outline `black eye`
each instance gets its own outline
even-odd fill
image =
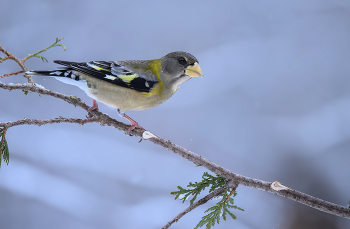
[[[187,63],[186,59],[184,57],[180,57],[177,59],[180,64],[182,65],[186,65]]]

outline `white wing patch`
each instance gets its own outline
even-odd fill
[[[118,78],[119,77],[117,77],[110,75],[106,75],[104,78],[111,80],[114,80]]]
[[[59,71],[54,71],[56,72],[51,72],[50,75],[59,75],[63,72]]]

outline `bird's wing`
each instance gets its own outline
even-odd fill
[[[72,62],[57,60],[53,62],[66,66],[63,70],[68,71],[72,70],[80,72],[90,76],[113,84],[119,86],[135,90],[141,92],[150,92],[154,86],[159,82],[153,79],[148,79],[144,76],[137,73],[133,71],[129,68],[113,61],[102,61],[80,62]]]

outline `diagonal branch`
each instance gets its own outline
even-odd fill
[[[319,210],[345,218],[350,218],[350,209],[345,207],[328,202],[294,190],[289,190],[275,191],[270,187],[272,183],[264,181],[243,176],[232,172],[198,155],[171,142],[158,137],[154,137],[146,139],[158,145],[159,145],[170,150],[179,155],[196,164],[205,167],[211,171],[227,179],[236,181],[241,185],[251,187],[273,193],[274,194],[288,198]],[[13,90],[15,89],[32,91],[40,94],[47,95],[62,99],[76,106],[81,107],[87,111],[89,107],[78,98],[74,96],[69,96],[52,91],[27,84],[23,85],[8,85],[0,83],[0,87],[9,90]],[[129,126],[113,119],[106,115],[94,110],[92,114],[101,118],[100,122],[105,125],[112,126],[127,133]],[[142,130],[136,128],[132,133],[136,136],[141,137]]]
[[[317,198],[295,190],[289,189],[277,191],[271,188],[271,182],[269,182],[252,178],[243,176],[232,172],[214,163],[209,160],[198,155],[171,142],[163,139],[154,137],[155,138],[149,138],[148,140],[154,143],[168,149],[199,166],[202,166],[215,173],[216,174],[229,180],[232,180],[236,182],[240,185],[250,187],[268,192],[293,200],[297,202],[327,213],[350,219],[350,208],[349,208],[329,202],[322,200]]]
[[[14,126],[25,125],[37,125],[39,126],[48,124],[61,123],[76,123],[82,126],[83,125],[89,123],[101,122],[99,117],[95,117],[86,119],[70,118],[59,117],[59,118],[45,120],[31,119],[24,118],[23,120],[19,120],[11,122],[1,123],[0,122],[0,127],[7,129]]]
[[[272,193],[295,201],[324,212],[350,219],[350,208],[331,203],[306,194],[292,189],[279,190],[271,188],[271,182],[264,181],[240,175],[232,172],[214,163],[209,160],[198,155],[171,142],[171,141],[160,138],[152,134],[151,137],[143,137],[143,139],[148,140],[169,150],[170,150],[197,165],[202,166],[220,176],[233,181],[239,185],[246,186]],[[39,94],[46,95],[61,99],[76,106],[80,107],[87,111],[89,107],[78,98],[74,96],[69,96],[29,84],[13,85],[9,85],[0,83],[0,88],[6,89],[10,91],[13,90],[21,90],[34,92]],[[95,110],[90,113],[99,118],[101,125],[105,125],[112,126],[126,133],[130,125],[119,122],[100,112]],[[144,136],[143,133],[150,132],[137,129],[132,130],[133,135],[140,137]]]
[[[8,77],[12,75],[16,75],[25,72],[23,70],[19,70],[21,71],[14,72],[7,74],[5,74],[0,76],[0,79],[6,77]]]

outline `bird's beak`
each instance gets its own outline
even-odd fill
[[[193,65],[189,65],[186,69],[185,74],[191,77],[203,77],[203,73],[198,63],[197,62]]]

